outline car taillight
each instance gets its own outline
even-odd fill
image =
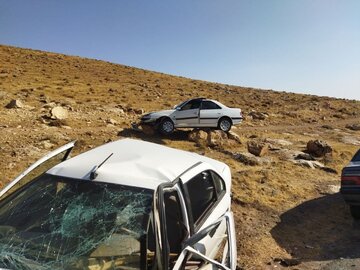
[[[360,176],[341,176],[341,184],[344,185],[360,185]]]

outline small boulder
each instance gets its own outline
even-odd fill
[[[257,120],[266,120],[264,119],[268,118],[268,114],[260,112],[253,111],[248,114],[252,119]]]
[[[207,145],[210,146],[218,146],[223,144],[228,138],[227,134],[223,131],[219,130],[212,130],[207,133]]]
[[[51,119],[58,120],[63,120],[67,118],[68,118],[68,111],[64,108],[60,106],[57,106],[51,109]]]
[[[9,109],[23,108],[24,106],[24,104],[19,100],[14,99],[10,101],[5,107]]]
[[[199,144],[206,141],[208,136],[207,132],[204,131],[199,129],[195,129],[191,131],[188,136],[188,140],[191,141],[195,142]]]
[[[350,124],[345,126],[347,127],[345,128],[351,129],[349,130],[360,131],[360,124]]]
[[[41,142],[40,141],[39,146],[42,148],[48,150],[52,148],[53,148],[54,144],[52,143],[48,140],[45,140]]]
[[[260,157],[263,156],[268,153],[269,147],[269,146],[266,142],[260,141],[248,141],[247,146],[248,150],[250,153]]]
[[[255,166],[260,165],[267,164],[271,163],[271,159],[267,158],[261,158],[254,155],[250,153],[234,153],[233,156],[233,158],[242,163],[246,165]]]
[[[115,125],[117,124],[117,121],[111,118],[106,121],[108,124]]]
[[[145,113],[144,109],[133,109],[134,113],[140,115],[141,115]]]
[[[296,160],[300,160],[299,159],[312,161],[315,160],[310,154],[306,153],[302,153],[304,152],[300,153],[295,157]]]
[[[312,155],[316,157],[321,157],[327,155],[331,155],[332,153],[332,148],[326,142],[319,140],[310,140],[307,144],[307,152]]]
[[[242,143],[239,135],[234,132],[230,130],[227,134],[229,139],[231,139],[239,143],[240,144]]]

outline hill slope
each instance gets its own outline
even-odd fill
[[[280,267],[281,261],[274,258],[297,258],[301,263],[301,269],[319,268],[340,257],[354,257],[360,250],[353,243],[358,237],[347,208],[336,192],[339,182],[339,172],[360,146],[360,132],[345,128],[350,124],[360,124],[360,101],[355,101],[239,87],[183,78],[90,59],[5,46],[0,46],[0,147],[2,155],[0,177],[2,186],[27,166],[47,152],[73,139],[78,140],[78,152],[120,137],[134,137],[200,153],[227,163],[232,168],[233,180],[233,208],[236,220],[239,254],[239,265],[246,269],[271,269]],[[226,141],[216,146],[210,146],[205,142],[192,142],[188,140],[188,131],[180,131],[167,138],[146,135],[130,129],[130,124],[138,119],[141,113],[168,108],[188,98],[199,96],[216,99],[229,106],[242,108],[246,118],[243,124],[232,130],[240,136],[241,143],[232,140]],[[336,172],[310,168],[295,163],[289,156],[305,149],[308,140],[323,139],[333,148],[333,156],[317,159]],[[245,164],[237,159],[236,153],[247,153],[246,143],[253,140],[266,140],[270,147],[266,157],[252,166]],[[65,120],[51,120],[49,111],[56,105],[68,109],[69,115]],[[12,99],[20,100],[24,105],[16,109],[9,109],[5,107]],[[261,113],[261,119],[257,119],[253,112]],[[333,245],[340,240],[344,245]]]

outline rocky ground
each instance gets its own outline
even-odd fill
[[[233,176],[233,208],[237,225],[238,262],[241,269],[358,269],[360,265],[359,225],[352,221],[347,207],[338,194],[340,171],[360,146],[360,102],[356,101],[230,86],[183,78],[100,61],[4,46],[0,46],[0,145],[1,157],[0,186],[4,185],[34,161],[49,151],[72,140],[78,140],[75,154],[112,140],[129,137],[150,141],[199,153],[223,161],[231,167]],[[246,119],[228,134],[210,130],[201,131],[183,130],[176,131],[172,136],[164,137],[132,128],[131,123],[136,121],[145,112],[168,108],[188,98],[199,96],[213,98],[231,107],[241,107]]]

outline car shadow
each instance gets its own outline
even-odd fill
[[[192,130],[176,130],[171,134],[166,136],[164,135],[159,134],[158,132],[154,132],[153,134],[148,134],[143,132],[143,131],[132,128],[126,128],[124,129],[118,133],[119,136],[137,138],[142,140],[156,143],[161,144],[166,144],[163,139],[166,139],[174,141],[188,141],[189,134]]]
[[[344,202],[340,193],[338,193],[307,201],[286,212],[280,216],[280,222],[271,230],[271,234],[278,244],[294,257],[301,259],[303,261],[320,261],[343,258],[360,258],[360,225],[359,221],[353,221],[348,207]]]

